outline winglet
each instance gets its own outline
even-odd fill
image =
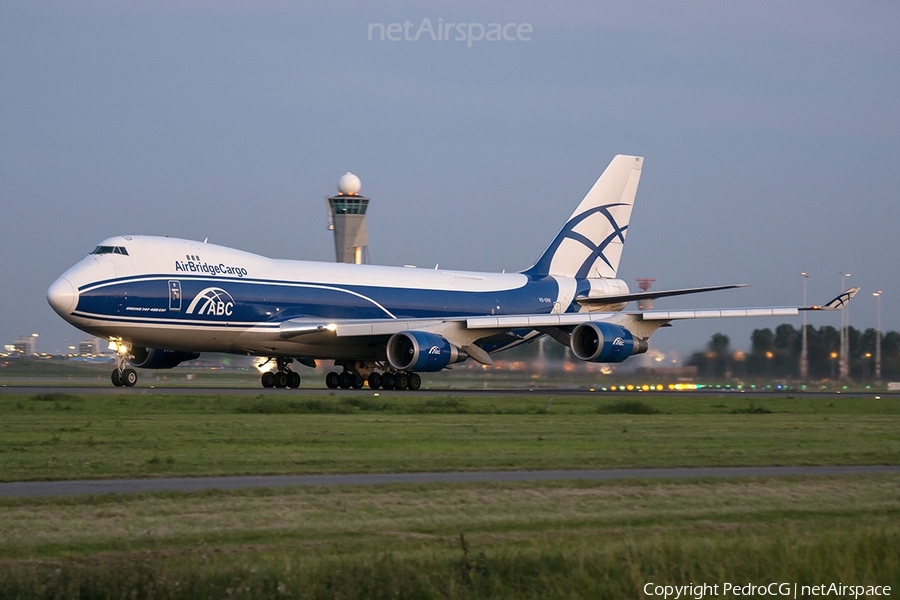
[[[860,287],[856,286],[857,287],[852,287],[840,294],[829,302],[822,306],[816,306],[801,308],[801,310],[839,310],[844,308],[856,294],[860,291]]]

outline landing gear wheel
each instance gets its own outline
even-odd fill
[[[114,386],[119,387],[123,387],[124,383],[121,378],[120,370],[116,369],[111,372],[111,381]]]
[[[352,385],[353,382],[352,375],[349,371],[343,371],[339,376],[339,384],[342,389],[349,389]]]
[[[274,383],[276,388],[283,388],[287,387],[288,383],[288,374],[284,372],[279,372],[274,375]]]
[[[351,375],[351,386],[355,389],[362,389],[363,385],[364,385],[365,381],[360,375],[353,373]]]
[[[299,388],[301,381],[301,377],[297,372],[291,371],[288,376],[288,386],[293,389]]]
[[[138,377],[136,372],[134,369],[128,368],[123,371],[121,375],[121,380],[124,385],[128,387],[133,387],[137,383]]]
[[[394,383],[395,375],[392,373],[386,373],[381,376],[381,387],[386,390],[394,389]]]
[[[409,378],[408,389],[414,391],[420,389],[422,380],[420,375],[416,373],[410,373]]]
[[[275,374],[269,371],[262,373],[261,379],[261,383],[264,388],[271,388],[275,386]]]
[[[398,390],[406,390],[409,386],[409,376],[404,373],[397,373],[394,378],[394,388]]]
[[[377,372],[372,371],[369,376],[367,380],[370,389],[375,390],[379,388],[381,384],[382,380],[382,376]]]
[[[332,371],[327,374],[325,379],[326,385],[329,389],[337,389],[340,385],[340,375],[336,372]]]

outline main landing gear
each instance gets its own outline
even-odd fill
[[[289,364],[293,362],[293,359],[280,357],[276,359],[277,370],[264,372],[261,377],[261,383],[264,388],[290,388],[295,389],[299,387],[301,382],[301,378],[299,374],[291,369]]]
[[[416,390],[420,389],[422,381],[419,373],[392,370],[384,365],[363,361],[352,363],[335,361],[335,366],[344,368],[341,372],[332,371],[327,374],[325,379],[326,385],[329,389],[361,389],[366,383],[371,389],[400,390]],[[375,370],[380,368],[382,372]]]

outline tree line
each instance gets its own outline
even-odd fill
[[[757,377],[772,377],[786,379],[798,379],[802,341],[802,329],[783,323],[774,329],[755,329],[751,336],[751,349],[749,353],[741,350],[732,350],[728,336],[720,333],[714,334],[704,350],[693,353],[687,362],[688,366],[696,366],[700,376],[728,378]],[[840,330],[832,326],[814,327],[807,324],[808,375],[811,380],[836,379],[839,373]],[[861,382],[875,379],[876,344],[877,332],[873,327],[863,331],[848,327],[850,377]],[[900,380],[900,332],[882,332],[881,347],[883,380]]]

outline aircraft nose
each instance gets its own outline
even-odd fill
[[[60,277],[51,285],[47,292],[47,299],[52,308],[62,317],[67,317],[73,311],[77,304],[78,297],[74,287],[70,281],[64,277]]]

